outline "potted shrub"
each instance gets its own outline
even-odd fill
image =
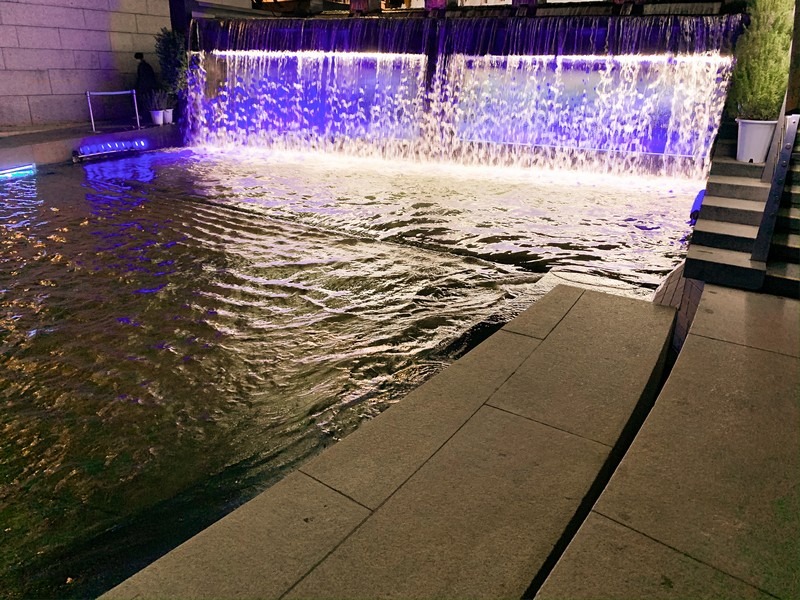
[[[155,36],[155,51],[158,58],[164,90],[167,95],[167,104],[164,109],[171,111],[175,106],[178,100],[182,99],[187,85],[187,74],[188,62],[185,38],[183,34],[163,28]],[[171,112],[165,121],[166,123],[172,122]]]
[[[736,61],[727,102],[729,114],[736,115],[739,126],[737,152],[737,160],[745,162],[764,163],[787,87],[789,68],[789,51],[792,37],[793,15],[793,0],[749,0],[750,23],[737,42],[735,52]]]
[[[147,108],[150,112],[151,118],[154,124],[161,126],[164,122],[164,111],[167,107],[168,103],[167,93],[162,90],[153,90],[146,98],[146,104]]]

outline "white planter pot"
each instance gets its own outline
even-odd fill
[[[150,113],[153,124],[159,126],[163,125],[164,119],[164,110],[151,110]]]
[[[767,155],[777,122],[778,121],[760,121],[741,119],[737,119],[738,125],[737,156],[737,161],[752,163],[764,163]]]
[[[164,116],[163,121],[164,124],[169,124],[173,123],[173,109],[166,109],[162,112],[164,112]]]

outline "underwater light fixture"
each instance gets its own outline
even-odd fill
[[[32,163],[16,167],[0,170],[0,181],[2,181],[19,178],[30,176],[36,174],[36,167],[35,163]]]
[[[130,140],[99,142],[84,145],[77,150],[73,152],[73,162],[78,162],[89,159],[104,157],[102,158],[123,154],[143,151],[148,149],[148,142],[144,139]]]

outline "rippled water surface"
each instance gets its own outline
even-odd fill
[[[104,590],[277,480],[288,470],[376,414],[454,358],[477,323],[506,321],[536,299],[538,276],[553,267],[606,276],[652,288],[682,257],[688,212],[699,184],[661,181],[580,180],[578,176],[338,160],[328,156],[179,151],[152,153],[129,159],[55,168],[29,179],[0,184],[0,587],[8,597],[93,595]]]

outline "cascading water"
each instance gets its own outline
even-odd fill
[[[628,18],[584,17],[528,19],[350,19],[199,22],[196,26],[198,50],[192,55],[189,92],[189,142],[204,145],[239,144],[289,149],[318,149],[355,155],[453,161],[465,164],[493,164],[569,168],[612,173],[643,173],[700,178],[707,174],[712,143],[719,124],[732,62],[727,54],[741,23],[737,16]]]
[[[407,146],[408,141],[419,137],[419,121],[423,111],[426,59],[424,55],[365,53],[232,51],[213,53],[204,60],[208,70],[224,73],[224,82],[213,101],[205,103],[195,101],[194,142],[205,144],[235,143],[264,146],[270,145],[301,149],[308,148],[345,149],[349,152],[363,154],[381,146],[385,153],[393,145]],[[402,152],[401,146],[390,150],[393,155]]]

